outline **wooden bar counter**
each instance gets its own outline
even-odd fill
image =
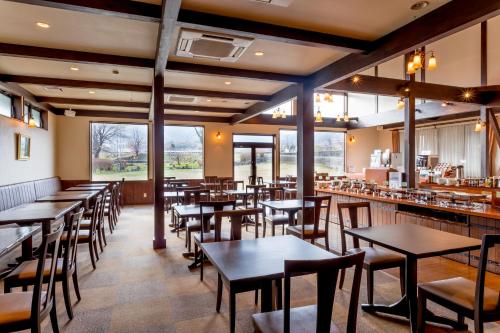
[[[485,204],[482,209],[476,209],[445,207],[433,204],[423,204],[407,199],[395,199],[358,193],[353,193],[330,189],[322,189],[316,188],[317,194],[332,195],[332,203],[330,220],[332,224],[330,237],[333,250],[340,251],[340,235],[338,221],[337,202],[348,202],[371,201],[372,220],[373,226],[398,223],[407,223],[420,225],[465,236],[481,239],[483,234],[500,234],[500,210]],[[475,266],[479,259],[479,251],[472,251],[463,253],[448,255],[444,257]],[[487,269],[500,275],[500,246],[496,246],[496,251],[490,251],[490,261]],[[361,216],[361,226],[367,226],[366,216]]]

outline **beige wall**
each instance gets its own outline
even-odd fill
[[[0,116],[0,185],[4,185],[38,179],[56,176],[56,132],[57,125],[55,120],[56,116],[49,114],[48,121],[48,130],[37,128],[30,128],[22,122],[11,118]],[[31,158],[26,161],[20,161],[16,159],[17,151],[17,142],[16,135],[18,132],[31,137]]]
[[[351,130],[347,132],[347,139],[352,135],[355,137],[355,143],[350,143],[347,140],[346,147],[346,171],[352,173],[359,173],[363,171],[363,168],[369,167],[370,161],[370,156],[373,152],[374,149],[379,149],[379,133],[375,127],[370,128]]]

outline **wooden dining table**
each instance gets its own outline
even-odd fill
[[[265,181],[264,183],[268,184],[271,186],[276,186],[281,187],[288,186],[292,186],[296,185],[296,182],[292,181],[280,180],[273,180],[271,181]]]
[[[67,219],[71,213],[81,206],[81,201],[71,201],[69,202],[38,202],[23,204],[0,212],[0,225],[17,224],[21,226],[29,226],[38,223],[42,223],[42,231],[44,235],[50,233],[52,222],[65,218]]]
[[[27,260],[31,259],[33,250],[33,241],[32,243],[33,236],[40,232],[43,228],[39,225],[35,225],[31,226],[15,226],[4,228],[0,228],[0,259],[15,249],[19,246],[22,246],[22,260]]]
[[[36,200],[36,202],[60,202],[81,201],[85,209],[89,209],[91,200],[93,200],[99,192],[97,191],[61,191],[51,195],[43,197]]]
[[[417,263],[418,259],[426,258],[481,249],[481,240],[442,231],[412,224],[390,224],[371,227],[351,229],[345,229],[345,233],[360,239],[389,249],[402,254],[406,256],[406,275],[405,279],[406,293],[399,301],[391,305],[380,305],[366,304],[362,305],[362,309],[368,312],[377,312],[400,316],[410,319],[410,328],[412,333],[417,333]],[[438,317],[430,313],[427,317],[429,321],[446,324],[460,330],[465,329],[463,325],[445,318]]]
[[[219,273],[225,286],[232,292],[237,293],[261,289],[262,293],[261,302],[261,311],[266,312],[275,309],[279,303],[276,286],[272,281],[281,280],[284,276],[284,263],[285,259],[304,260],[313,260],[335,258],[335,255],[294,236],[286,235],[281,236],[234,241],[229,241],[213,243],[202,243],[201,247],[208,259]],[[230,330],[234,333],[235,325],[235,298],[230,296]]]

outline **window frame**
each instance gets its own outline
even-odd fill
[[[205,179],[206,169],[206,151],[205,147],[206,141],[206,130],[205,125],[182,124],[181,124],[171,124],[165,123],[164,126],[164,139],[166,131],[165,127],[171,126],[180,127],[199,127],[203,128],[203,142],[202,146],[203,152],[203,159],[202,178],[200,179],[196,178],[188,179],[185,180],[203,180]],[[165,146],[164,148],[164,153],[165,151]],[[166,176],[164,175],[164,177],[168,177]]]
[[[0,90],[0,94],[10,99],[10,103],[11,107],[10,116],[4,115],[5,114],[0,114],[2,117],[10,119],[16,119],[14,112],[14,97],[10,94],[9,93],[2,90]]]
[[[275,179],[279,174],[279,153],[276,148],[278,143],[277,136],[275,133],[248,133],[232,133],[231,140],[231,145],[232,149],[231,154],[231,160],[232,166],[231,170],[232,174],[232,178],[234,179],[234,148],[273,148],[273,156],[272,158],[273,162],[272,178]],[[235,143],[233,139],[235,135],[260,136],[268,136],[273,137],[273,143],[266,143],[258,142],[260,143],[252,142],[237,142]]]
[[[89,143],[88,147],[89,165],[89,177],[90,181],[93,181],[92,172],[92,125],[95,124],[125,125],[142,125],[147,127],[147,143],[146,141],[147,150],[146,179],[141,180],[127,180],[125,177],[125,182],[141,182],[150,180],[150,166],[151,160],[150,153],[151,155],[150,146],[150,126],[148,123],[136,122],[128,122],[106,121],[100,121],[90,120],[89,123]]]

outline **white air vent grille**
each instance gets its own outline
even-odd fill
[[[227,62],[236,62],[239,58],[252,43],[254,39],[227,35],[216,34],[193,30],[187,29],[182,29],[179,36],[176,55],[184,57],[194,58],[198,57],[212,59]]]
[[[63,89],[61,87],[55,86],[44,86],[44,90],[48,91],[59,92],[63,92]]]
[[[250,0],[250,1],[264,4],[278,6],[283,7],[287,7],[294,1],[292,0]]]
[[[170,95],[168,98],[168,102],[175,103],[193,103],[196,101],[196,97],[184,96]]]

